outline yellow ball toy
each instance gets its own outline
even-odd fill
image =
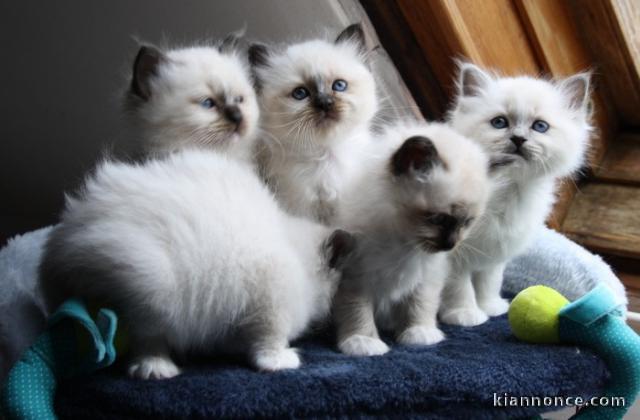
[[[508,319],[512,330],[515,336],[521,340],[532,343],[559,343],[559,310],[570,302],[557,291],[549,287],[541,285],[537,285],[528,288],[522,291],[513,299],[508,312]]]

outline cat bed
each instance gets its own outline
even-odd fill
[[[360,358],[344,356],[335,350],[333,334],[327,329],[297,343],[304,363],[300,369],[273,373],[262,373],[251,370],[242,360],[225,359],[187,367],[182,375],[167,380],[147,381],[128,379],[117,366],[91,376],[69,380],[59,385],[54,409],[61,418],[92,418],[96,419],[123,418],[220,418],[352,416],[416,416],[438,419],[463,418],[486,419],[526,417],[554,409],[550,407],[496,407],[493,400],[506,396],[580,396],[585,398],[602,394],[608,375],[604,363],[591,352],[570,346],[523,344],[512,335],[506,317],[502,316],[476,328],[444,327],[448,340],[429,347],[403,347],[395,345],[389,353],[380,357]]]
[[[145,382],[127,379],[116,366],[88,377],[72,379],[61,383],[56,398],[56,409],[62,417],[128,418],[213,417],[258,417],[364,415],[427,415],[433,418],[452,418],[468,416],[476,418],[520,417],[551,410],[553,407],[494,407],[494,399],[505,396],[592,396],[601,393],[608,375],[604,364],[589,351],[567,346],[542,346],[521,343],[513,337],[503,316],[476,328],[442,327],[449,340],[427,348],[394,347],[388,355],[372,358],[351,358],[337,353],[331,331],[322,331],[298,343],[304,363],[300,370],[266,374],[253,371],[241,360],[211,360],[187,368],[184,374],[170,380]],[[41,300],[35,285],[36,269],[49,227],[14,239],[0,253],[0,287],[4,292],[0,298],[0,358],[2,374],[24,349],[42,330],[44,323]],[[623,288],[608,266],[600,259],[557,233],[545,228],[540,230],[530,251],[510,263],[505,273],[504,291],[513,294],[533,284],[542,283],[557,289],[571,299],[581,296],[600,282],[608,283],[624,304]]]

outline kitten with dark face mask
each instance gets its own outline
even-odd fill
[[[251,160],[259,113],[255,92],[249,77],[248,64],[237,48],[238,38],[233,34],[216,46],[200,46],[163,51],[151,46],[142,46],[135,59],[131,83],[125,99],[126,109],[132,130],[143,155],[162,155],[186,148],[205,148],[227,153],[231,156],[245,160]]]
[[[500,297],[504,268],[509,259],[524,251],[529,244],[533,234],[544,222],[553,204],[556,181],[577,171],[584,162],[591,132],[589,103],[590,83],[589,74],[578,74],[556,82],[530,77],[497,77],[472,64],[462,63],[460,69],[457,101],[449,117],[451,125],[462,134],[470,137],[488,153],[495,166],[494,185],[486,215],[452,255],[452,273],[444,290],[441,318],[446,323],[468,326],[481,324],[491,316],[496,316],[507,312],[508,303]]]
[[[365,62],[365,39],[361,25],[352,25],[345,29],[334,42],[315,40],[291,45],[280,51],[272,51],[264,45],[253,45],[249,51],[258,87],[264,134],[260,161],[261,171],[279,200],[289,212],[328,224],[333,220],[336,203],[342,193],[346,181],[356,174],[370,138],[370,124],[378,109],[375,81]]]
[[[379,155],[372,159],[360,178],[354,181],[338,208],[339,224],[355,232],[358,240],[356,250],[346,263],[333,309],[338,329],[338,348],[346,354],[365,356],[385,353],[389,347],[379,338],[377,326],[396,331],[398,342],[408,345],[426,345],[436,343],[444,338],[435,321],[440,302],[440,292],[448,271],[447,256],[475,225],[483,212],[489,191],[487,158],[478,146],[443,124],[400,123],[389,127],[379,141]]]

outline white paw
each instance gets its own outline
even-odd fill
[[[492,317],[501,315],[507,313],[509,307],[509,303],[504,299],[498,297],[485,301],[479,301],[478,303],[480,307],[487,315]]]
[[[140,357],[131,362],[128,368],[128,374],[130,377],[147,380],[148,379],[165,379],[173,377],[180,374],[180,370],[168,357],[154,356],[147,356],[143,357]]]
[[[442,341],[445,337],[443,332],[436,327],[427,327],[418,325],[407,328],[399,335],[397,341],[403,345],[416,346],[422,346],[434,344]]]
[[[478,308],[455,308],[441,312],[440,317],[441,321],[447,324],[468,327],[480,325],[488,320],[488,315]]]
[[[286,369],[295,369],[300,367],[301,361],[295,349],[291,348],[281,348],[283,349],[261,350],[254,355],[254,364],[258,370],[271,372]]]
[[[352,335],[339,343],[338,347],[342,353],[354,356],[373,356],[385,354],[389,351],[389,347],[380,339],[361,335]]]

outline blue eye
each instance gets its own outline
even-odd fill
[[[305,87],[299,86],[294,89],[291,94],[294,99],[298,100],[302,100],[309,96],[309,92]]]
[[[338,79],[333,82],[332,87],[333,90],[338,92],[342,92],[346,90],[348,85],[348,84],[345,80],[339,79]]]
[[[542,133],[545,133],[550,128],[549,124],[545,121],[541,120],[537,120],[532,124],[531,128],[535,131]]]
[[[494,118],[490,121],[490,122],[493,127],[497,129],[503,129],[508,127],[509,125],[507,118],[503,116],[498,116]]]
[[[206,98],[200,103],[202,107],[206,109],[210,109],[216,106],[215,101],[211,98]]]

